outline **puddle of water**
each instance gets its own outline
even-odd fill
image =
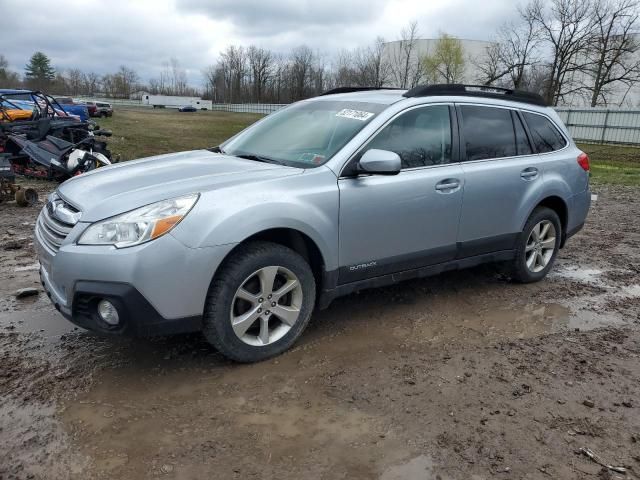
[[[617,296],[624,298],[636,298],[640,297],[640,284],[634,284],[636,285],[625,286],[621,287],[618,291],[613,294]]]
[[[487,308],[476,309],[472,308],[449,310],[450,314],[446,315],[428,315],[414,323],[414,338],[419,341],[425,341],[432,343],[451,341],[476,344],[499,340],[519,338],[528,338],[561,330],[569,324],[570,312],[567,307],[557,304],[528,305],[509,308],[493,305]],[[396,335],[402,335],[401,330],[395,329]]]
[[[405,463],[387,468],[379,478],[381,480],[430,480],[434,479],[433,466],[433,462],[429,456],[421,455],[414,458]]]
[[[568,329],[573,319],[569,307],[557,303],[513,305],[493,299],[480,299],[462,300],[463,294],[450,293],[442,295],[424,296],[411,305],[389,306],[381,311],[370,307],[366,313],[353,308],[340,307],[320,314],[316,324],[311,327],[311,332],[305,337],[307,348],[312,348],[320,354],[331,356],[357,354],[364,350],[396,349],[400,344],[415,343],[438,344],[455,343],[479,345],[509,339],[529,338]],[[318,325],[326,322],[334,325],[334,330],[327,328],[320,329]],[[373,309],[377,314],[371,315]]]
[[[67,479],[70,473],[78,473],[88,466],[88,459],[79,453],[65,451],[68,444],[67,436],[60,422],[54,418],[55,409],[53,405],[48,404],[5,401],[0,406],[0,425],[2,425],[2,435],[0,435],[0,449],[2,453],[3,463],[0,467],[0,478],[3,468],[11,468],[21,463],[24,469],[16,478],[35,478],[48,478]],[[21,462],[15,461],[18,457]],[[14,478],[10,474],[8,478]]]
[[[558,277],[572,280],[583,283],[598,285],[602,284],[601,277],[603,271],[595,268],[583,268],[573,265],[565,265],[561,267],[553,270],[549,274],[550,278]]]
[[[44,309],[46,310],[30,311],[4,312],[0,313],[0,327],[9,328],[22,333],[32,333],[36,332],[48,339],[53,339],[58,338],[62,335],[78,329],[72,323],[67,320],[59,313],[52,309]]]
[[[586,331],[609,326],[623,326],[627,324],[625,320],[616,314],[605,312],[600,312],[587,309],[579,309],[570,317],[567,327],[572,330],[577,329],[582,331]]]

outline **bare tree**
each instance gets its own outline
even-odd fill
[[[388,60],[384,55],[385,41],[383,37],[377,37],[374,42],[373,46],[369,47],[369,68],[368,73],[370,76],[371,81],[370,85],[377,87],[381,87],[389,81],[391,66]]]
[[[418,37],[418,29],[417,22],[413,21],[406,27],[401,30],[400,40],[397,43],[397,48],[393,47],[392,54],[392,72],[396,86],[403,88],[407,88],[411,86],[419,80],[421,76],[421,67],[419,59],[417,57],[416,49]]]
[[[252,90],[254,101],[258,102],[262,101],[266,86],[272,74],[273,66],[273,54],[268,50],[251,45],[247,51],[247,55],[251,76]]]
[[[551,55],[551,59],[548,65],[549,71],[549,80],[544,93],[544,97],[548,104],[555,106],[568,95],[578,93],[586,87],[582,84],[573,82],[575,72],[579,72],[583,68],[588,46],[592,38],[594,30],[594,5],[593,0],[551,0],[549,8],[540,0],[534,0],[531,4],[527,7],[532,19],[540,29],[543,40],[549,48]]]
[[[425,72],[431,82],[436,83],[444,82],[449,84],[462,82],[464,78],[465,66],[464,52],[461,41],[444,33],[442,33],[437,41],[431,53],[425,56],[422,60]]]
[[[356,51],[354,52],[344,49],[338,52],[334,60],[333,69],[333,81],[332,83],[334,87],[349,86],[361,85],[360,82],[362,79],[358,72],[359,68],[353,65],[363,60],[359,58],[360,52]]]
[[[245,49],[241,46],[235,46],[231,45],[222,53],[218,64],[224,81],[225,97],[231,102],[242,100],[243,90],[247,68],[247,59]]]
[[[204,96],[206,98],[211,99],[215,102],[218,101],[216,89],[216,83],[218,76],[218,68],[214,65],[209,65],[202,70],[202,74],[204,78],[205,89]]]
[[[66,74],[67,80],[67,89],[66,93],[76,96],[80,94],[83,86],[83,74],[81,70],[77,68],[72,68],[67,70]]]
[[[293,49],[291,53],[291,83],[290,87],[291,95],[293,100],[299,100],[306,97],[309,90],[308,86],[310,85],[311,73],[313,67],[314,57],[313,51],[307,45],[303,45]]]
[[[109,97],[124,98],[128,98],[137,85],[138,79],[137,73],[133,70],[125,66],[121,66],[116,73],[103,76],[102,81],[105,92]]]
[[[4,55],[0,54],[0,87],[15,87],[19,86],[20,80],[19,75],[15,72],[9,70],[9,65],[7,60]]]
[[[171,79],[171,88],[169,94],[172,95],[177,95],[181,96],[187,94],[187,79],[185,70],[181,67],[179,62],[177,58],[172,57],[169,63],[170,67]]]
[[[321,52],[317,51],[313,54],[310,83],[310,95],[316,95],[326,90],[328,85],[330,84],[329,73],[326,64],[326,57]]]
[[[475,64],[480,74],[480,81],[487,85],[497,82],[513,88],[523,88],[527,71],[540,62],[540,54],[538,48],[540,44],[541,31],[530,6],[523,9],[519,8],[519,21],[506,23],[499,28],[495,40],[486,50],[485,57],[477,60]]]
[[[594,7],[595,32],[589,44],[588,53],[589,62],[585,68],[586,73],[591,80],[589,87],[591,107],[608,103],[607,99],[611,89],[620,85],[629,88],[640,81],[640,60],[635,54],[639,51],[640,47],[637,36],[633,33],[637,26],[639,14],[640,3],[636,0],[599,0]]]
[[[277,103],[281,103],[287,100],[285,89],[290,68],[288,60],[282,54],[278,54],[274,56],[275,69],[270,82],[271,100]]]
[[[350,56],[350,61],[353,67],[351,71],[354,77],[351,81],[353,85],[380,87],[389,81],[390,71],[390,64],[385,54],[385,43],[383,37],[377,37],[372,45],[368,47],[356,49]]]
[[[83,93],[87,95],[92,95],[98,90],[99,86],[99,80],[100,78],[98,74],[94,72],[89,72],[84,74],[83,75]]]

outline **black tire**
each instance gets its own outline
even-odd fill
[[[38,194],[34,189],[30,188],[19,188],[16,192],[15,196],[17,205],[23,207],[27,207],[34,206],[38,201]]]
[[[510,273],[513,280],[522,283],[530,283],[539,281],[545,277],[552,268],[561,244],[562,232],[561,222],[555,211],[545,207],[537,207],[531,214],[518,238],[516,248],[516,255],[511,265]],[[544,268],[537,272],[532,271],[527,265],[527,258],[526,249],[527,243],[534,227],[545,220],[551,222],[555,230],[555,243],[553,252],[548,262]]]
[[[316,288],[314,276],[307,262],[296,252],[284,246],[269,242],[257,241],[241,245],[222,265],[212,281],[206,300],[203,321],[203,332],[207,340],[223,355],[235,361],[246,363],[262,361],[280,354],[290,348],[300,336],[308,324],[315,304]],[[278,266],[290,270],[298,278],[302,291],[302,302],[298,319],[284,336],[272,343],[261,346],[253,346],[246,343],[237,336],[231,324],[232,303],[237,290],[252,273],[269,266]]]

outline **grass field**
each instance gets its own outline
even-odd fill
[[[215,146],[257,120],[262,115],[220,112],[209,112],[181,113],[174,109],[117,108],[113,117],[99,120],[100,125],[113,131],[113,136],[110,140],[110,147],[113,152],[120,155],[123,161],[153,155]],[[597,183],[608,183],[628,185],[640,185],[640,148],[604,145],[582,144],[578,146],[590,155],[592,170],[592,180]]]
[[[190,113],[186,112],[181,113],[174,109],[117,108],[111,118],[97,119],[101,127],[112,130],[113,135],[109,140],[109,147],[112,152],[121,156],[121,160],[128,160],[172,152],[212,147],[217,145],[259,119],[262,115],[204,111]]]
[[[615,146],[607,145],[585,144],[579,144],[578,146],[589,155],[593,182],[598,183],[629,185],[640,186],[640,147],[635,147]]]

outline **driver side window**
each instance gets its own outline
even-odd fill
[[[448,105],[434,105],[413,109],[397,117],[373,138],[361,153],[362,154],[370,149],[378,149],[392,151],[398,154],[402,161],[402,169],[416,168],[450,163],[452,156],[452,141],[450,111]]]

